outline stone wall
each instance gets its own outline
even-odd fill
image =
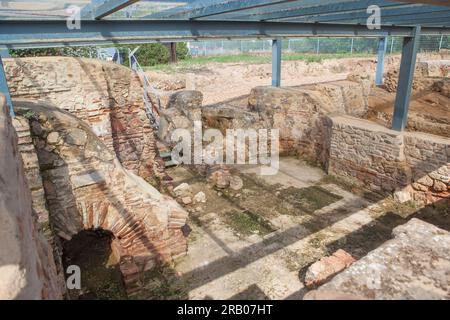
[[[220,129],[224,133],[226,129],[271,128],[280,130],[280,154],[294,154],[327,168],[329,148],[330,123],[327,115],[335,113],[358,115],[364,114],[367,110],[368,105],[367,96],[370,89],[369,80],[363,77],[355,77],[352,81],[348,80],[331,82],[292,88],[257,87],[252,90],[248,99],[248,108],[237,107],[229,105],[218,105],[202,109],[202,117],[206,126]]]
[[[411,188],[409,190],[413,195],[416,201],[428,203],[435,202],[443,198],[450,200],[450,138],[442,138],[442,137],[418,133],[405,133],[405,148],[404,150],[406,162],[411,169]]]
[[[431,203],[444,199],[450,199],[450,139],[433,135],[414,132],[399,132],[391,130],[369,121],[346,116],[330,116],[332,125],[328,172],[333,175],[348,178],[355,182],[361,184],[372,191],[389,192],[400,191],[408,193],[417,202]]]
[[[138,76],[127,68],[113,63],[90,59],[62,57],[40,57],[36,58],[4,59],[7,78],[12,97],[43,101],[47,103],[68,111],[87,123],[95,133],[110,150],[114,150],[122,164],[128,169],[145,178],[149,177],[155,174],[162,174],[162,169],[157,160],[157,152],[152,130],[145,113],[143,99],[143,90]]]
[[[25,127],[26,120],[20,117],[26,116],[29,120],[34,147],[37,154],[49,215],[49,221],[53,234],[63,241],[68,241],[81,230],[101,228],[112,232],[119,244],[116,250],[121,259],[121,267],[128,289],[137,278],[140,272],[153,268],[158,261],[171,261],[174,257],[186,253],[187,244],[181,229],[186,223],[187,213],[171,198],[161,194],[141,178],[123,167],[114,154],[96,135],[89,126],[64,110],[40,103],[15,100],[15,108],[19,114],[18,121]],[[33,181],[33,172],[28,170],[28,178]]]
[[[61,280],[57,275],[51,248],[39,231],[36,214],[33,209],[31,194],[25,177],[24,168],[17,143],[18,138],[12,125],[5,101],[5,97],[0,94],[0,224],[2,228],[0,235],[0,299],[61,299],[63,290]]]
[[[257,87],[251,90],[249,101],[249,110],[258,114],[260,123],[255,126],[258,127],[280,129],[280,153],[294,153],[302,157],[312,160],[317,161],[322,164],[326,161],[328,133],[326,123],[327,119],[325,115],[330,112],[335,111],[329,107],[333,106],[320,92],[306,89],[291,89],[268,87]]]
[[[346,177],[359,182],[371,190],[378,191],[384,190],[390,192],[394,191],[398,187],[405,187],[408,183],[410,175],[406,166],[404,151],[404,145],[403,134],[386,128],[366,120],[362,120],[347,116],[336,116],[331,117],[332,129],[329,158],[328,173],[333,175]]]

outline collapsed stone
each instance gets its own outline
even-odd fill
[[[194,201],[197,203],[205,203],[206,201],[206,196],[204,192],[198,192],[194,197]]]
[[[340,272],[347,268],[356,261],[352,256],[343,250],[339,249],[330,256],[321,258],[320,260],[312,264],[308,269],[305,276],[305,286],[308,288],[313,288],[324,283]]]

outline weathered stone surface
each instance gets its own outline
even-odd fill
[[[67,144],[71,144],[79,146],[84,146],[84,143],[85,145],[87,139],[87,135],[85,131],[77,128],[73,128],[69,130],[68,130],[66,135],[65,140]]]
[[[182,90],[184,91],[175,92],[170,96],[167,108],[174,108],[180,110],[189,120],[194,121],[201,121],[201,110],[203,98],[203,94],[199,91],[191,90]]]
[[[47,142],[50,144],[56,144],[59,140],[59,134],[56,132],[52,132],[48,134],[47,138]]]
[[[0,235],[0,299],[61,299],[63,290],[60,280],[57,275],[52,252],[47,242],[39,232],[32,206],[32,197],[28,188],[24,170],[18,149],[16,132],[13,128],[4,96],[0,94],[0,169],[0,219],[0,224],[2,228]]]
[[[184,91],[180,91],[175,93],[170,96],[167,108],[161,111],[160,126],[158,132],[158,137],[167,144],[172,144],[176,141],[171,140],[172,133],[176,129],[186,129],[192,132],[194,127],[194,121],[202,121],[202,103],[203,97],[200,91],[186,90]]]
[[[410,193],[410,197],[419,202],[432,203],[441,199],[450,197],[448,190],[450,177],[450,155],[446,152],[450,146],[450,139],[432,135],[415,132],[405,132],[401,133],[387,129],[370,121],[358,119],[347,116],[334,116],[330,118],[333,124],[331,133],[330,152],[328,163],[328,173],[338,176],[348,178],[374,191],[389,192],[397,190],[405,190]],[[401,199],[407,201],[408,196],[403,194]]]
[[[181,199],[181,201],[184,205],[188,205],[192,203],[192,198],[188,196],[183,196],[185,197],[181,197],[180,201]]]
[[[191,189],[188,183],[183,183],[173,189],[173,193],[178,197],[187,196],[191,195]]]
[[[102,175],[102,174],[96,171],[93,171],[86,174],[76,175],[71,175],[70,180],[74,189],[91,185],[96,184],[101,184],[105,183],[105,179]]]
[[[450,296],[450,278],[448,273],[450,269],[450,233],[418,219],[411,219],[409,222],[394,229],[393,234],[394,238],[388,241],[355,263],[347,269],[319,288],[314,293],[306,295],[316,299],[325,299],[330,291],[365,299],[443,299],[448,300]]]
[[[412,200],[411,193],[407,190],[399,190],[394,193],[394,200],[400,203],[405,203]]]
[[[330,256],[324,257],[310,266],[307,271],[305,277],[305,287],[312,288],[324,283],[343,270],[351,265],[355,260],[352,256],[340,248],[339,250],[334,253]]]
[[[390,192],[408,185],[408,170],[405,164],[405,160],[403,151],[404,145],[403,135],[397,131],[390,130],[369,121],[357,119],[349,116],[335,116],[330,118],[333,124],[332,128],[328,172],[333,175],[342,176],[360,182],[370,189],[384,190]]]
[[[230,189],[235,190],[233,191],[238,191],[242,189],[243,187],[243,180],[238,176],[231,176],[230,179],[229,185]]]
[[[204,192],[201,191],[197,193],[194,197],[194,201],[197,203],[205,203],[207,201],[206,196]]]
[[[230,185],[231,175],[228,169],[220,169],[216,171],[215,171],[210,175],[209,179],[216,188],[222,189],[226,188]]]
[[[323,143],[328,140],[327,136],[328,132],[324,115],[336,111],[337,106],[335,107],[326,96],[321,95],[320,91],[306,88],[291,89],[268,87],[255,87],[251,92],[248,101],[250,111],[256,112],[259,116],[258,124],[251,126],[254,128],[271,128],[280,130],[280,152],[283,154],[296,154],[315,162],[324,165],[326,161],[328,150],[328,146]]]

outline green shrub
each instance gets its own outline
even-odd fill
[[[132,50],[139,46],[138,50],[135,54],[141,66],[151,66],[169,63],[169,49],[168,45],[160,43],[151,43],[149,44],[135,45],[119,47],[119,49],[124,59],[124,64],[128,66],[128,47]],[[50,56],[60,56],[83,57],[97,57],[96,47],[88,46],[84,47],[71,47],[53,48],[10,50],[11,57],[27,57]],[[177,60],[183,60],[189,58],[189,51],[186,43],[181,42],[177,44],[176,52],[177,52]]]
[[[135,55],[138,61],[141,66],[152,66],[162,64],[169,64],[169,46],[165,44],[159,43],[151,43],[149,44],[137,45],[129,47],[132,50],[138,46],[139,48]],[[177,43],[176,51],[178,60],[183,60],[189,57],[189,52],[186,43]]]

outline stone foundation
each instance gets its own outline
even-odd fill
[[[0,234],[0,299],[62,299],[63,287],[64,283],[62,278],[58,277],[51,248],[39,231],[36,212],[33,210],[31,193],[25,175],[24,168],[17,143],[18,137],[12,125],[4,96],[0,94],[0,169],[0,218],[0,223],[2,227]]]
[[[424,203],[430,203],[450,198],[450,139],[432,135],[414,132],[401,132],[393,131],[369,121],[354,118],[347,116],[331,116],[332,128],[328,172],[333,175],[347,178],[371,190],[389,193],[400,190],[408,192],[414,200]]]

